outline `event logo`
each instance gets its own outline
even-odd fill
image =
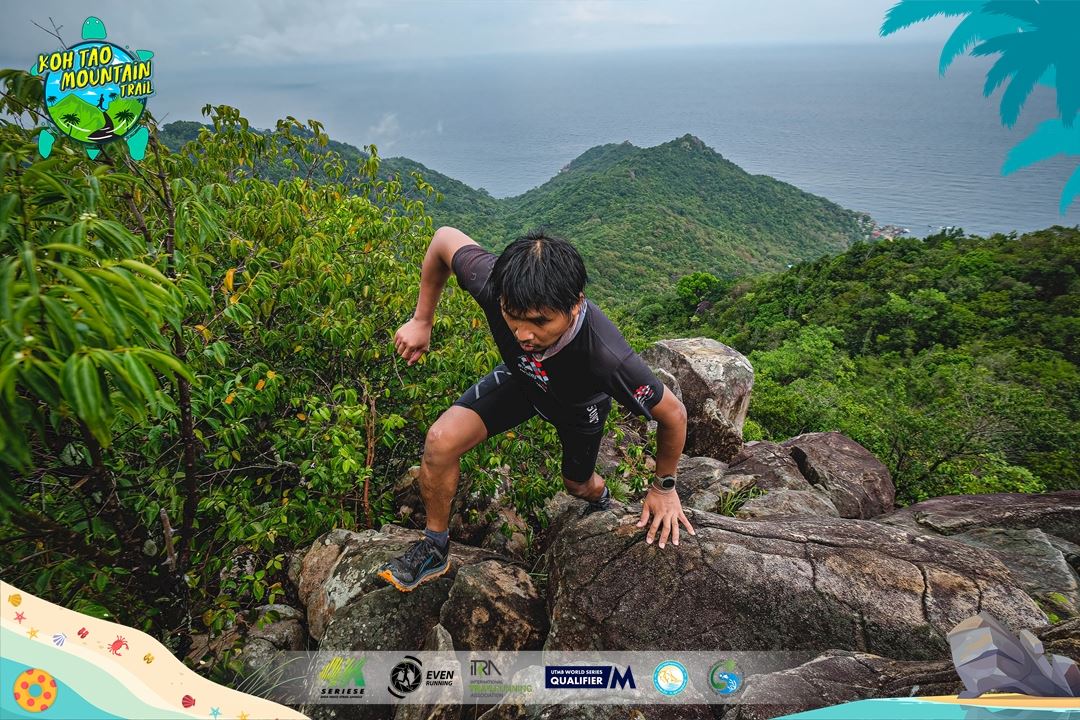
[[[728,659],[716,663],[711,667],[709,675],[709,685],[715,693],[725,696],[733,694],[738,691],[742,684],[742,676],[737,670],[737,666],[734,660]]]
[[[132,51],[106,41],[106,31],[101,19],[88,16],[82,26],[82,41],[63,50],[39,53],[31,73],[42,77],[44,82],[44,109],[56,132],[83,145],[89,157],[96,158],[104,144],[117,140],[124,139],[134,160],[142,160],[149,136],[147,127],[139,125],[145,112],[147,98],[154,94],[151,59],[154,53],[147,50]],[[46,128],[38,135],[38,148],[42,158],[50,155],[56,137]]]
[[[453,686],[455,681],[455,669],[430,669],[424,672],[422,660],[414,656],[405,656],[404,660],[396,665],[391,671],[388,691],[397,698],[403,699],[405,695],[416,691],[422,684],[428,687],[441,687]]]
[[[405,660],[395,665],[390,674],[390,684],[387,689],[391,694],[400,699],[404,698],[406,694],[412,693],[420,687],[422,680],[422,663],[419,658],[412,656],[405,656]]]
[[[603,666],[545,666],[545,689],[605,689],[626,688],[637,689],[630,665],[623,674],[615,666],[605,665]]]
[[[320,686],[320,697],[326,699],[363,697],[365,690],[364,666],[367,658],[335,657],[325,664],[317,676],[326,685]]]
[[[468,690],[473,700],[484,698],[499,698],[509,693],[520,694],[531,694],[534,687],[530,684],[513,685],[502,681],[503,673],[492,660],[480,659],[470,659],[470,666]]]
[[[654,671],[653,678],[653,683],[657,690],[666,695],[675,695],[681,692],[686,686],[688,682],[688,674],[686,669],[680,662],[668,660],[659,664]]]

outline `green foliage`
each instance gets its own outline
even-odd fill
[[[1080,373],[1077,350],[1080,310],[1080,230],[1057,227],[1019,237],[998,235],[989,238],[967,237],[960,232],[853,246],[850,251],[736,283],[718,292],[714,307],[689,322],[685,288],[640,298],[635,316],[655,323],[647,333],[655,338],[689,334],[711,336],[745,353],[756,371],[745,438],[781,440],[805,432],[839,430],[867,447],[890,468],[903,504],[943,494],[981,492],[1029,492],[1080,487]]]
[[[583,153],[548,182],[517,197],[496,200],[482,189],[477,190],[404,157],[384,160],[380,176],[388,178],[419,172],[437,191],[437,203],[427,205],[435,225],[457,226],[490,250],[498,250],[528,230],[542,226],[573,241],[585,259],[590,275],[589,295],[605,307],[632,302],[644,291],[656,293],[670,287],[672,280],[702,268],[695,292],[702,300],[717,288],[708,276],[730,278],[768,270],[847,248],[851,243],[867,236],[869,218],[769,177],[750,175],[706,146],[698,138],[688,135],[655,147],[642,149],[627,143],[598,146]],[[260,166],[260,176],[279,180],[297,176],[321,180],[320,171],[282,161]],[[175,149],[198,132],[198,123],[177,122],[166,126],[163,141]],[[326,146],[351,162],[363,161],[364,153],[346,144],[329,141]],[[408,197],[418,197],[417,191],[407,190]]]
[[[36,130],[0,119],[0,478],[0,564],[12,570],[5,578],[53,601],[150,631],[182,656],[191,633],[223,634],[243,611],[284,597],[286,555],[334,527],[363,528],[395,518],[389,487],[418,456],[423,434],[455,396],[498,362],[476,302],[452,283],[443,294],[433,331],[431,353],[411,368],[393,353],[392,336],[415,308],[421,262],[434,229],[424,203],[435,191],[421,176],[385,178],[374,146],[351,162],[335,153],[319,122],[282,119],[272,132],[255,132],[233,107],[206,107],[211,125],[193,127],[176,153],[163,146],[151,121],[151,141],[143,163],[131,162],[122,143],[108,144],[95,162],[70,143],[58,142],[47,161],[37,156]],[[557,440],[548,425],[535,421],[519,429],[530,441],[492,438],[469,456],[463,470],[481,486],[500,476],[493,469],[509,463],[521,476],[511,494],[521,510],[530,512],[560,488]],[[23,124],[34,128],[40,83],[17,71],[3,71],[6,94],[0,111],[23,116]]]

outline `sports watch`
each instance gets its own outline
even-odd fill
[[[676,486],[676,475],[667,475],[655,478],[651,486],[662,493],[669,493],[674,491]]]

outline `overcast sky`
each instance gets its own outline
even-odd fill
[[[957,21],[938,20],[913,27],[882,41],[877,34],[884,14],[895,0],[375,0],[196,0],[192,2],[144,3],[121,0],[66,2],[4,2],[4,24],[0,32],[0,62],[5,66],[30,66],[35,54],[55,47],[53,39],[31,23],[49,26],[49,18],[62,26],[61,35],[69,46],[79,40],[82,20],[91,13],[104,21],[110,41],[136,49],[149,49],[175,69],[199,68],[214,64],[272,66],[284,64],[402,60],[482,54],[551,51],[567,52],[697,45],[770,44],[825,44],[941,42]]]

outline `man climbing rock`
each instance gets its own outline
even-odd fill
[[[606,510],[610,504],[610,493],[594,467],[612,398],[633,412],[658,422],[657,474],[644,500],[638,527],[649,525],[646,542],[652,543],[659,531],[659,548],[664,548],[669,537],[678,546],[680,523],[694,535],[675,489],[675,473],[686,435],[686,412],[682,403],[658,380],[602,311],[582,294],[588,276],[581,257],[569,242],[535,231],[511,243],[499,256],[491,254],[458,229],[443,226],[434,235],[422,264],[420,292],[414,316],[395,335],[395,349],[411,366],[428,350],[437,302],[451,272],[482,307],[503,362],[464,393],[427,432],[419,478],[427,521],[424,537],[380,569],[379,576],[406,592],[445,573],[449,567],[448,526],[452,501],[458,484],[461,456],[490,436],[510,429],[538,414],[556,428],[562,447],[562,475],[566,491],[589,502],[588,511]]]

